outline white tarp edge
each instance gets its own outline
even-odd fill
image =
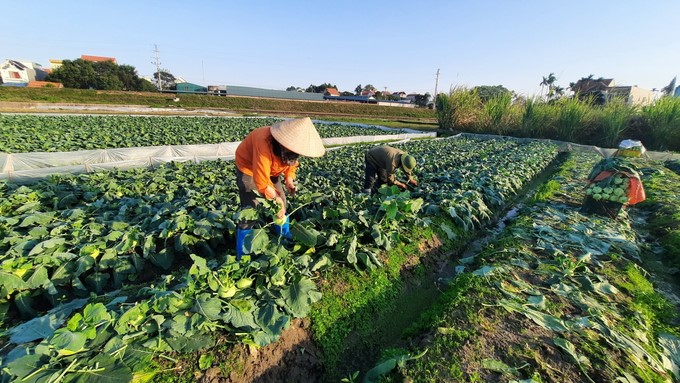
[[[36,179],[47,177],[54,174],[74,174],[105,170],[124,169],[153,166],[173,161],[182,162],[198,162],[221,159],[226,160],[233,160],[238,146],[241,142],[227,142],[218,144],[178,145],[90,150],[66,152],[39,152],[8,154],[0,152],[0,180],[5,179],[18,183],[26,183]],[[420,138],[436,137],[436,133],[404,133],[391,135],[342,137],[322,139],[325,146],[338,146],[352,144]]]
[[[353,144],[360,143],[366,143],[386,141],[390,141],[421,138],[432,138],[436,137],[436,133],[405,133],[403,134],[379,135],[355,136],[349,137],[324,138],[322,140],[325,146],[332,146]]]
[[[559,151],[568,152],[577,152],[594,153],[604,157],[610,157],[614,155],[619,148],[602,148],[597,146],[576,144],[569,142],[546,139],[520,138],[508,136],[489,135],[485,134],[459,133],[457,135],[441,139],[460,137],[468,137],[480,139],[509,139],[521,142],[538,141],[555,144],[557,145]],[[642,155],[642,158],[658,161],[675,160],[680,160],[680,153],[674,152],[664,152],[650,151],[646,150]]]

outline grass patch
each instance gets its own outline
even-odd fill
[[[358,354],[365,355],[364,364],[379,359],[380,350],[392,347],[404,336],[404,332],[441,293],[436,288],[426,289],[411,286],[431,282],[431,273],[428,269],[429,258],[448,255],[447,250],[461,247],[469,238],[471,234],[461,232],[455,241],[440,241],[445,235],[439,228],[443,222],[453,227],[448,219],[434,218],[435,222],[424,228],[416,227],[404,237],[417,239],[387,252],[383,268],[358,274],[354,271],[344,268],[323,276],[324,283],[321,289],[324,296],[311,313],[313,335],[324,354],[325,376],[324,381],[337,381],[358,370],[365,370],[367,366],[353,366],[347,361]]]
[[[550,180],[539,187],[536,192],[532,198],[532,202],[546,201],[552,197],[555,193],[561,189],[560,183],[554,180]]]

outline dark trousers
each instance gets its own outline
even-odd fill
[[[380,178],[378,175],[378,171],[377,167],[370,162],[368,158],[365,158],[365,173],[364,192],[368,192],[372,193],[376,191],[379,187],[385,183]]]
[[[241,208],[255,207],[258,203],[256,199],[258,198],[258,194],[256,194],[257,188],[252,176],[247,175],[236,168],[236,179],[239,192],[240,204]],[[283,201],[285,207],[286,205],[286,199],[280,176],[270,178]],[[238,222],[238,229],[249,229],[253,227],[256,221],[244,221],[242,222]]]

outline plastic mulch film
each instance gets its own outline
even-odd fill
[[[39,152],[8,154],[0,152],[0,180],[5,179],[15,183],[27,183],[56,174],[77,174],[104,170],[125,169],[154,166],[172,161],[183,162],[199,162],[218,159],[230,161],[234,159],[236,149],[240,142],[226,142],[228,143],[189,145],[177,145],[89,150],[66,152]],[[437,133],[405,133],[389,135],[343,137],[322,139],[325,146],[339,146],[351,144],[433,137]]]
[[[523,142],[538,141],[555,144],[558,146],[558,150],[564,152],[577,152],[594,153],[606,158],[614,156],[618,150],[618,148],[602,148],[597,146],[576,144],[569,142],[546,139],[520,138],[508,136],[489,135],[483,134],[461,133],[451,137],[467,137],[481,139],[500,139],[498,138],[514,140],[518,142]],[[680,153],[670,152],[663,152],[645,151],[641,157],[657,161],[676,160],[680,160]]]
[[[67,152],[42,152],[7,154],[0,154],[0,179],[8,179],[13,182],[24,183],[55,174],[73,174],[115,169],[126,169],[153,166],[172,161],[186,161],[199,162],[212,159],[233,159],[238,142],[214,144],[162,146],[90,150]]]

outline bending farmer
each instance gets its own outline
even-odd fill
[[[310,118],[303,118],[280,122],[269,126],[263,126],[252,131],[237,147],[235,159],[236,167],[237,184],[239,191],[241,208],[257,206],[257,191],[266,198],[275,200],[280,207],[276,217],[283,224],[275,226],[279,234],[290,238],[289,223],[286,213],[286,199],[281,180],[282,174],[288,192],[292,195],[297,191],[294,182],[299,156],[314,157],[321,157],[326,152],[319,135]],[[236,247],[236,253],[239,260],[243,254],[243,245],[244,239],[255,222],[249,221],[238,223]]]
[[[406,182],[417,186],[417,181],[412,177],[412,172],[416,165],[416,161],[414,157],[399,149],[388,146],[377,146],[367,151],[365,155],[365,175],[364,192],[369,194],[373,192],[383,184],[395,185],[403,189],[407,188],[406,184],[396,179],[395,171],[401,168],[408,177]]]

